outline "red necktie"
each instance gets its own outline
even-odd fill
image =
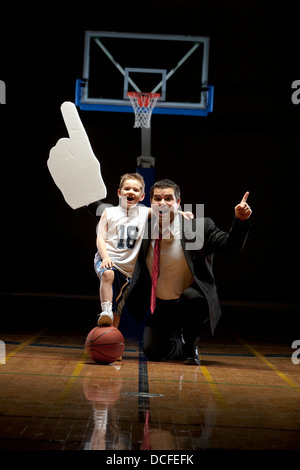
[[[150,305],[151,313],[153,314],[156,304],[156,294],[157,282],[159,275],[160,268],[159,263],[160,254],[160,250],[161,234],[159,234],[159,238],[156,238],[155,241],[153,257],[153,262],[151,280],[151,294]]]

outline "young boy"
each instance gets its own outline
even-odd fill
[[[152,211],[149,207],[137,204],[145,198],[144,190],[145,186],[143,177],[137,173],[127,173],[121,177],[118,192],[120,202],[118,206],[106,208],[102,215],[98,226],[97,237],[97,245],[98,251],[95,256],[94,265],[96,273],[100,280],[100,298],[102,310],[98,319],[98,326],[105,325],[112,325],[118,327],[122,310],[128,293],[131,280],[146,226],[146,222]],[[189,212],[179,212],[186,218],[192,218],[193,214]]]
[[[127,173],[121,177],[118,192],[120,202],[118,206],[106,208],[101,217],[98,228],[97,239],[97,245],[98,251],[95,256],[94,265],[96,273],[100,280],[100,298],[102,311],[99,315],[98,321],[98,325],[112,325],[117,328],[120,321],[120,317],[129,288],[130,282],[140,247],[150,210],[149,208],[138,204],[144,199],[145,195],[144,191],[145,185],[143,177],[137,173]]]

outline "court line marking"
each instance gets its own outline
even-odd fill
[[[54,374],[34,373],[12,372],[8,372],[0,370],[0,375],[13,375],[34,376],[46,377],[65,378],[71,378],[73,377],[79,379],[77,378],[83,379],[87,378],[92,379],[96,379],[103,380],[101,379],[119,380],[119,377],[104,376],[76,375]],[[136,377],[130,378],[132,377],[124,378],[122,376],[122,381],[130,380],[131,381],[135,381]]]
[[[283,373],[274,365],[262,354],[260,353],[254,348],[246,343],[245,341],[238,337],[236,337],[237,341],[241,344],[247,349],[255,356],[257,357],[270,368],[283,380],[291,387],[299,392],[300,392],[300,387],[296,384]]]
[[[150,416],[150,409],[149,388],[149,384],[148,363],[147,359],[144,355],[143,350],[142,341],[139,341],[139,349],[138,372],[138,413],[139,421],[144,423],[149,420]]]
[[[74,345],[53,344],[39,343],[33,343],[29,346],[35,347],[59,349],[73,349],[78,350],[83,349],[84,345],[82,344],[78,346]],[[225,357],[236,357],[238,358],[243,357],[247,358],[249,357],[253,357],[253,353],[223,353],[203,352],[202,350],[201,354],[202,356]],[[265,354],[264,357],[275,358],[289,358],[292,356],[289,354]],[[10,345],[18,345],[22,342],[8,340],[4,340],[5,344]],[[131,349],[133,348],[127,349],[125,347],[124,352],[138,352],[137,349]],[[143,355],[143,353],[139,353]]]
[[[276,389],[290,389],[290,386],[286,385],[276,385],[256,384],[240,383],[222,382],[210,381],[210,383],[214,383],[215,385],[243,387],[275,388]],[[32,376],[60,378],[69,378],[74,377],[69,375],[52,374],[34,373],[12,372],[7,372],[2,370],[0,371],[0,375],[15,375]],[[77,375],[76,378],[79,379],[83,379],[87,378],[92,379],[100,379],[98,380],[110,378],[111,380],[120,379],[115,377],[82,375]],[[204,381],[182,380],[181,383],[187,383],[196,384],[209,385],[207,380]],[[179,380],[154,379],[150,379],[150,382],[174,382],[179,383]],[[122,377],[122,381],[136,381],[136,377],[132,378],[128,377]],[[300,386],[294,387],[300,391]]]
[[[6,362],[27,346],[31,344],[29,343],[32,343],[45,332],[47,328],[43,328],[43,329],[25,341],[21,342],[15,349],[6,355]]]
[[[221,409],[225,412],[229,412],[230,410],[229,406],[217,383],[214,380],[209,371],[207,367],[205,366],[200,365],[200,368],[203,374],[207,384],[211,390]],[[201,353],[199,356],[201,361]]]
[[[86,364],[86,358],[88,357],[86,352],[85,349],[80,359],[77,363],[74,369],[67,382],[63,388],[57,400],[59,407],[63,405],[73,388],[83,368]]]
[[[77,363],[74,369],[72,374],[69,377],[67,382],[60,393],[53,408],[53,412],[58,414],[65,403],[74,386],[75,385],[80,374],[82,370],[86,363],[87,354],[85,350],[84,350],[83,354],[82,354],[80,359]]]
[[[191,383],[207,383],[210,387],[217,399],[219,403],[228,407],[228,405],[218,386],[219,385],[254,386],[258,387],[279,388],[287,388],[282,386],[257,384],[231,384],[214,381],[206,366],[200,366],[200,367],[205,378],[206,382],[198,382],[191,381]],[[5,372],[2,367],[1,373],[2,375],[6,374],[15,375],[33,375],[49,377],[69,377],[69,380],[62,391],[63,395],[67,395],[74,385],[76,380],[79,376],[84,377],[79,375],[82,369],[85,364],[84,360],[86,356],[84,351],[82,358],[76,366],[71,376],[70,375],[48,374],[33,374],[18,372]],[[299,392],[300,391],[300,387],[292,381],[280,371],[263,355],[246,343],[240,338],[236,337],[237,341],[248,349],[252,354],[260,359],[291,387]],[[46,329],[46,327],[25,341],[20,343],[13,351],[7,354],[6,359],[7,360],[14,356],[27,346],[34,342],[37,338],[43,334]],[[159,381],[155,379],[150,379],[150,381]]]
[[[217,385],[235,386],[250,387],[270,388],[289,389],[290,387],[286,385],[278,385],[268,384],[270,385],[262,384],[258,384],[240,383],[222,382],[214,381],[213,379],[213,383]],[[183,380],[180,382],[184,383],[201,384],[207,384],[207,381],[202,381],[196,380],[198,381],[190,380]],[[156,382],[174,382],[179,383],[179,380],[175,380],[151,379],[151,381]],[[300,386],[299,386],[294,387],[300,390]]]

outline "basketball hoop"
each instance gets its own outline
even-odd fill
[[[150,128],[151,118],[152,112],[160,95],[159,93],[130,92],[128,92],[127,95],[131,102],[135,115],[135,120],[134,127],[136,128],[141,127],[146,128]]]

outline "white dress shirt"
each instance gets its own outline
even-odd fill
[[[157,298],[164,300],[178,299],[186,288],[187,288],[192,284],[194,280],[185,258],[181,244],[181,235],[179,219],[179,215],[175,214],[174,220],[170,223],[170,232],[165,239],[165,234],[161,240],[160,255],[160,273],[157,285]],[[151,276],[153,260],[153,255],[155,240],[152,240],[149,249],[146,260],[147,266]]]

